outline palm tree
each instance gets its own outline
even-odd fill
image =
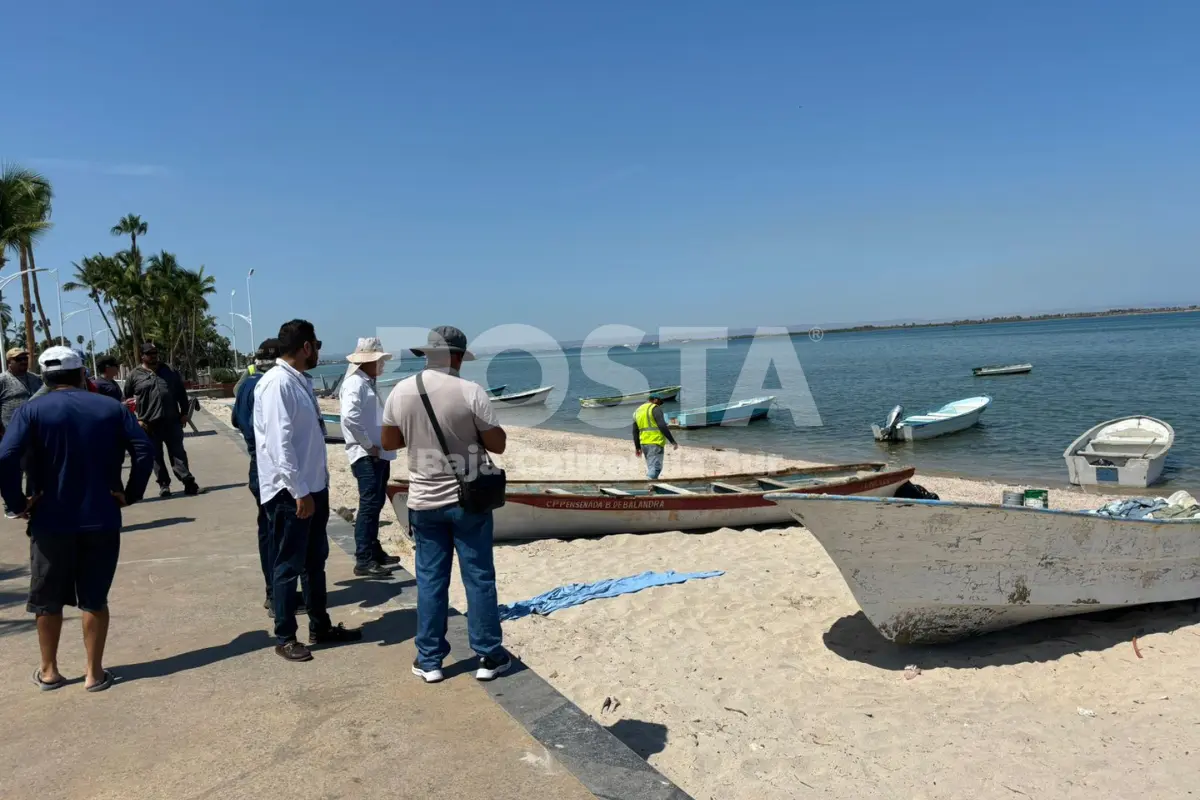
[[[119,268],[116,260],[112,257],[101,254],[85,257],[79,262],[72,262],[76,270],[75,279],[61,286],[64,291],[85,291],[98,309],[115,343],[120,340],[104,304],[108,303],[111,309],[111,300],[107,295],[109,289],[114,283],[116,273]]]
[[[120,236],[129,235],[131,238],[131,246],[130,251],[136,255],[137,251],[136,240],[139,235],[146,235],[148,231],[148,226],[138,215],[128,214],[110,229],[110,233],[115,236]]]
[[[34,258],[33,243],[34,237],[30,236],[24,245],[31,277],[35,305],[39,315],[41,327],[46,342],[52,341],[49,321],[46,315],[44,306],[40,297],[40,286]],[[49,183],[44,180],[36,185],[31,212],[47,226],[43,231],[49,227],[49,219],[52,208],[53,192]]]
[[[37,172],[13,164],[0,165],[0,271],[5,263],[5,251],[13,250],[18,253],[22,286],[26,347],[31,353],[36,352],[29,275],[27,268],[28,253],[35,238],[51,226],[46,218],[51,191],[48,181]]]

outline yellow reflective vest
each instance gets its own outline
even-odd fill
[[[658,427],[653,417],[654,403],[646,402],[637,409],[634,415],[634,420],[639,430],[639,440],[641,445],[650,445],[665,446],[667,442],[666,437]]]

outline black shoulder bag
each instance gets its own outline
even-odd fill
[[[505,471],[495,466],[480,442],[480,458],[478,474],[473,477],[464,477],[459,474],[425,389],[421,373],[417,373],[416,380],[418,390],[440,446],[447,459],[448,465],[458,484],[459,503],[468,513],[482,513],[502,507],[505,503],[506,479]]]

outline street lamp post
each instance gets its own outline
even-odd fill
[[[248,310],[246,319],[250,330],[250,342],[251,348],[256,347],[256,340],[254,335],[252,303],[250,280],[255,271],[252,267],[248,272],[246,280]]]
[[[231,289],[230,300],[231,304],[230,308],[231,320],[230,329],[232,337],[234,370],[238,369],[238,351],[236,341],[236,331],[235,329],[237,313],[233,310],[234,298],[236,294],[236,289]]]
[[[87,304],[69,301],[68,303],[79,306],[77,310],[69,312],[63,319],[63,322],[78,314],[83,313],[87,313],[89,336],[89,341],[91,345],[93,366],[92,373],[94,377],[97,373],[97,363],[95,353],[95,344],[96,332],[93,327],[91,313],[91,306]]]

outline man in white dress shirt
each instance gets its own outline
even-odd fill
[[[329,516],[328,475],[325,444],[318,403],[305,370],[317,366],[321,344],[310,321],[296,319],[284,324],[278,333],[280,357],[275,368],[266,373],[255,387],[253,421],[261,500],[269,520],[273,577],[274,631],[278,641],[275,652],[291,662],[311,661],[310,648],[296,640],[297,580],[305,573],[304,600],[308,610],[310,645],[361,640],[361,631],[332,625],[328,612],[325,566],[328,555],[327,525]]]
[[[379,519],[385,502],[391,464],[397,453],[382,448],[381,435],[382,406],[377,393],[376,380],[390,356],[376,337],[359,338],[356,350],[346,358],[353,365],[342,383],[340,391],[340,421],[351,471],[357,480],[360,499],[355,521],[356,562],[354,572],[355,576],[386,577],[392,573],[388,566],[400,563],[398,558],[387,554],[379,542]]]

